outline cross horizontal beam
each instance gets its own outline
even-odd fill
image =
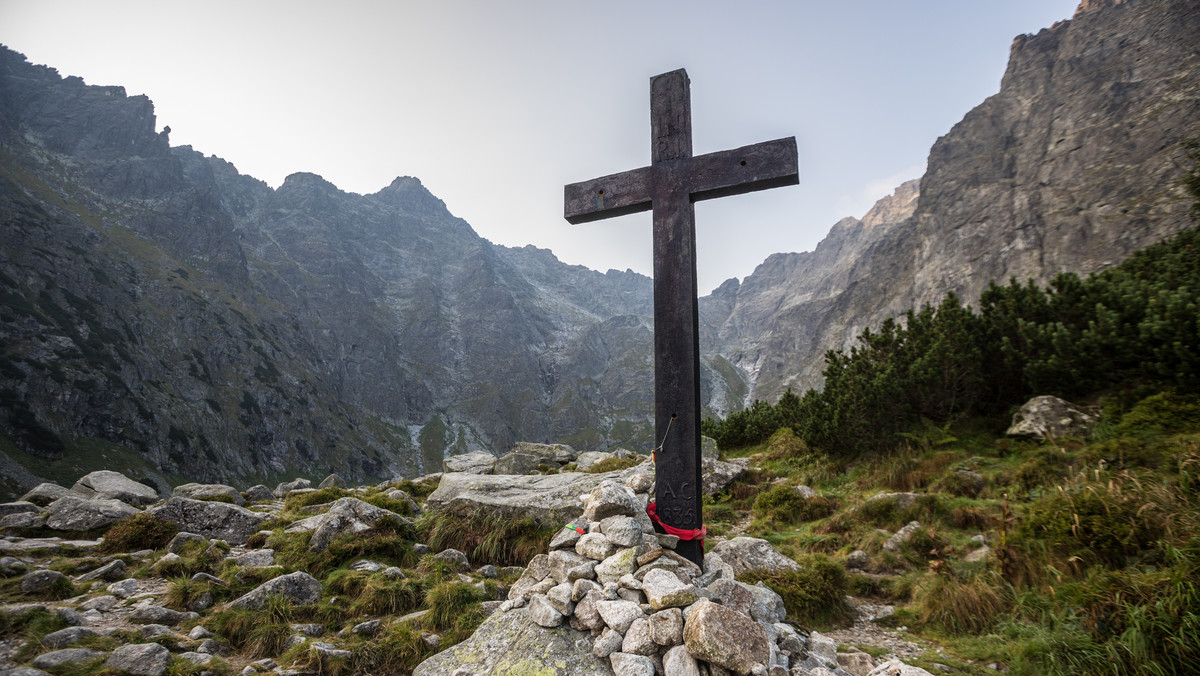
[[[692,202],[799,184],[798,155],[795,136],[689,158],[662,161],[650,166],[571,184],[565,186],[565,218],[569,223],[578,224],[650,210],[652,206],[651,196],[655,181],[663,180],[687,187]]]

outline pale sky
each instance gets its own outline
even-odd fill
[[[700,291],[706,293],[730,277],[744,278],[771,253],[811,250],[841,216],[859,216],[902,181],[921,176],[931,144],[999,86],[1013,38],[1070,17],[1078,0],[991,0],[693,1],[456,0],[135,2],[0,0],[0,42],[38,62],[97,85],[118,85],[154,100],[159,128],[171,126],[170,142],[223,158],[275,188],[294,171],[315,172],[347,192],[373,194],[401,175],[416,176],[483,237],[502,245],[547,247],[567,263],[651,273],[651,224],[649,212],[573,227],[563,219],[563,185],[649,164],[649,77],[683,66],[691,78],[694,152],[699,154],[795,135],[800,149],[801,185],[697,204]]]

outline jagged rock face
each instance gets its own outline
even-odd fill
[[[783,392],[785,388],[818,381],[826,349],[847,348],[865,325],[857,307],[846,306],[847,293],[860,281],[865,263],[888,256],[881,246],[889,234],[913,215],[919,194],[917,180],[900,185],[893,194],[879,201],[861,220],[849,218],[839,221],[813,252],[772,255],[739,285],[732,280],[701,300],[702,341],[720,344],[723,356],[747,374],[753,388],[746,390],[747,399],[764,398]]]
[[[1190,0],[1085,1],[1072,20],[1015,40],[1000,91],[973,110],[933,146],[921,185],[905,184],[860,221],[841,220],[812,253],[773,255],[739,286],[728,284],[703,301],[707,335],[717,335],[723,354],[750,375],[750,398],[776,398],[788,385],[799,390],[820,385],[824,350],[848,347],[862,330],[925,303],[938,303],[951,290],[973,305],[990,280],[1033,279],[1043,284],[1061,271],[1088,273],[1117,264],[1133,252],[1192,225],[1179,177],[1187,166],[1179,141],[1200,134],[1200,13]]]
[[[253,477],[269,483],[297,471],[360,478],[436,472],[445,453],[505,449],[517,441],[567,441],[587,450],[612,444],[647,445],[652,439],[651,281],[631,272],[604,274],[560,263],[548,250],[500,248],[481,238],[414,178],[400,178],[374,195],[349,195],[313,174],[294,174],[276,190],[188,147],[171,148],[166,133],[156,133],[152,103],[144,97],[128,97],[120,87],[91,87],[0,47],[0,215],[6,232],[0,251],[0,336],[8,349],[0,362],[0,428],[27,456],[25,466],[68,459],[84,452],[76,438],[112,451],[123,446],[124,470],[162,488],[168,476],[238,483]],[[719,408],[740,398],[724,393],[727,376],[740,388],[736,373],[708,369],[705,382]],[[27,489],[38,476],[8,461],[5,473]]]

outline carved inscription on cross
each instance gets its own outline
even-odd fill
[[[651,78],[651,114],[652,154],[650,166],[565,186],[565,217],[572,225],[653,209],[655,409],[655,435],[661,446],[657,453],[655,501],[660,522],[679,529],[692,530],[702,528],[700,434],[701,419],[694,202],[799,183],[797,147],[793,137],[692,157],[692,145],[689,78],[683,68]],[[676,551],[699,565],[704,553],[699,539],[681,541]]]

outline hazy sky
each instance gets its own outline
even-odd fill
[[[729,277],[745,277],[770,253],[811,250],[841,216],[859,216],[902,181],[922,174],[930,145],[969,110],[998,89],[1012,39],[1071,16],[1078,0],[871,0],[754,2],[516,0],[334,1],[68,2],[53,0],[0,0],[0,43],[91,84],[118,85],[154,100],[159,127],[171,126],[171,142],[223,158],[274,187],[297,170],[317,173],[347,192],[374,193],[400,175],[414,175],[480,234],[499,245],[547,247],[568,263],[651,273],[650,213],[573,227],[563,220],[563,185],[649,164],[649,77],[684,66],[691,78],[694,150],[698,154],[794,135],[800,148],[801,185],[697,204],[700,288],[704,294]]]

